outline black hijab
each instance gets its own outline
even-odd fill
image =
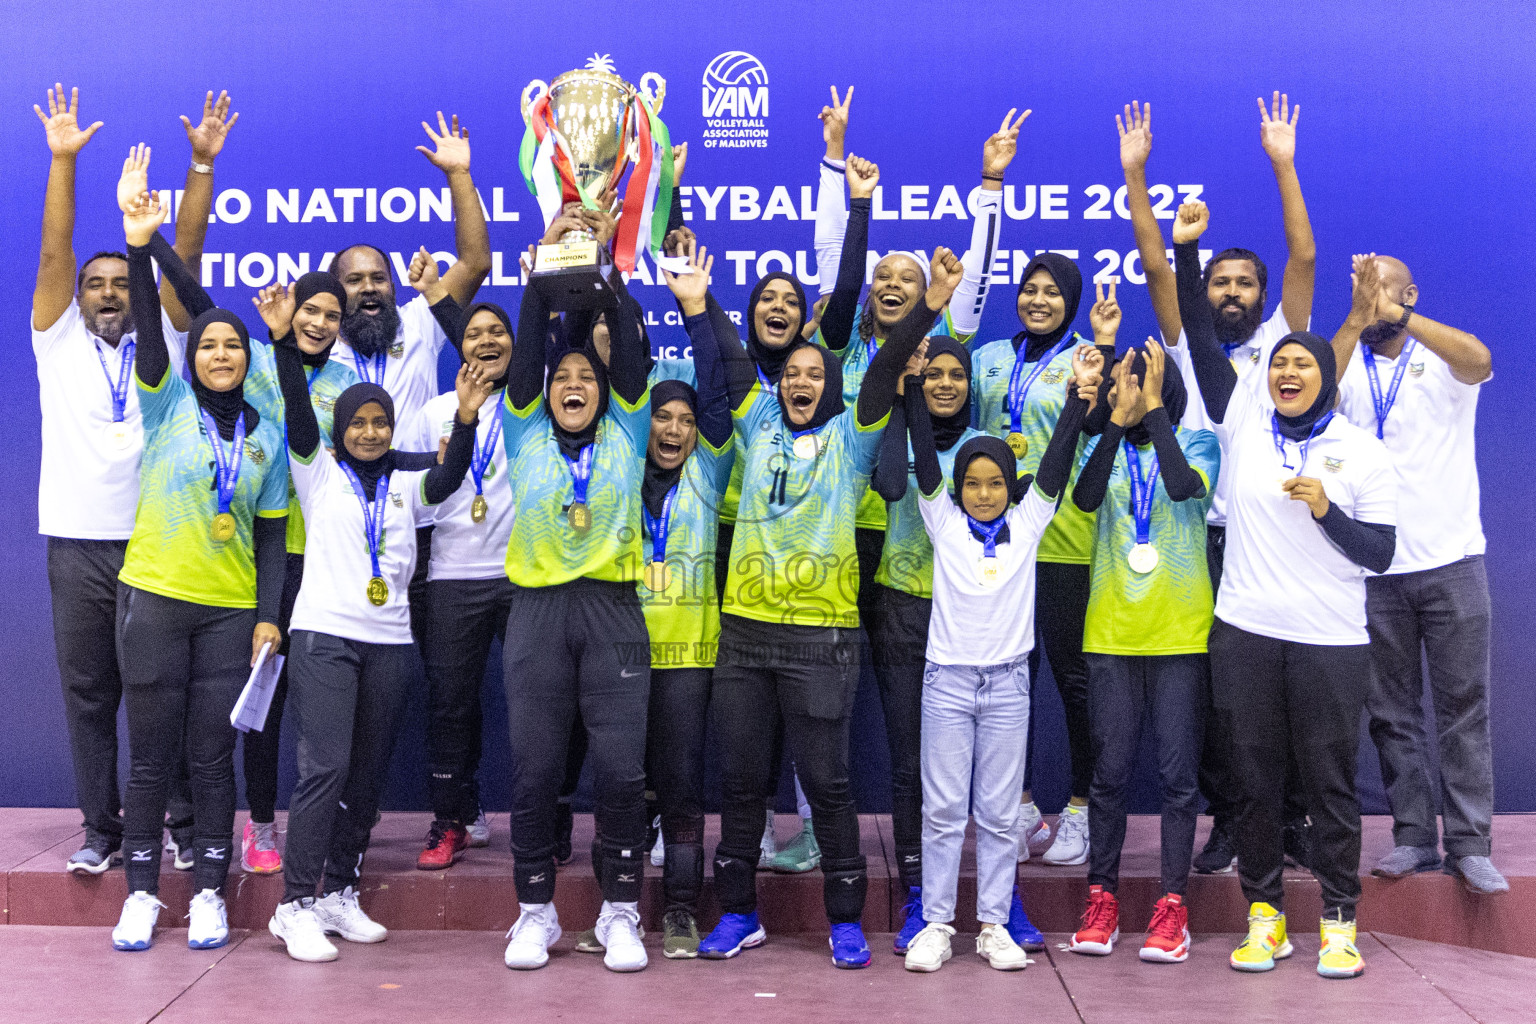
[[[315,271],[304,274],[295,282],[294,289],[295,308],[301,307],[312,297],[321,293],[328,293],[337,299],[339,306],[339,313],[345,317],[347,302],[345,290],[336,276],[328,271]],[[332,343],[317,353],[310,353],[299,350],[303,364],[312,367],[322,367],[329,359],[334,343],[334,337]]]
[[[817,352],[822,361],[824,372],[824,388],[810,420],[802,426],[792,426],[780,387],[775,389],[784,425],[796,433],[818,429],[846,410],[843,394],[843,382],[841,360],[823,346],[802,340],[794,342],[784,348],[784,361],[780,364],[780,373],[790,354],[802,348],[808,348]]]
[[[350,386],[336,399],[331,437],[331,446],[337,460],[349,466],[357,475],[363,487],[363,498],[373,500],[377,481],[386,476],[396,467],[397,452],[392,448],[379,458],[371,461],[360,460],[348,450],[344,440],[347,429],[358,410],[368,403],[380,404],[391,427],[395,427],[395,410],[392,398],[384,388],[375,383],[360,382]]]
[[[1022,478],[1018,476],[1017,462],[1013,452],[1002,439],[989,435],[981,435],[970,439],[961,445],[955,460],[952,475],[953,501],[965,512],[962,498],[965,475],[970,463],[977,457],[986,457],[995,463],[1003,473],[1005,480],[1013,481],[1010,487],[1010,504],[1019,501],[1032,481],[1032,476]],[[1005,543],[1011,539],[1005,522],[994,539],[998,543]]]
[[[642,486],[642,502],[651,515],[659,517],[666,495],[679,480],[686,460],[673,469],[665,469],[655,464],[649,456],[649,445]],[[669,402],[676,400],[683,400],[692,412],[697,415],[697,392],[692,386],[681,380],[668,379],[659,382],[652,387],[650,394],[651,410],[659,410]]]
[[[609,374],[606,366],[596,354],[587,347],[567,348],[548,353],[546,361],[546,381],[544,389],[544,408],[549,417],[556,441],[562,452],[570,459],[578,458],[582,449],[595,442],[598,426],[608,409],[610,396]],[[550,402],[550,392],[555,374],[564,359],[573,355],[579,357],[590,365],[596,377],[598,391],[597,408],[589,423],[582,430],[572,433],[561,428],[555,418],[553,408]]]
[[[1176,429],[1181,421],[1187,406],[1187,391],[1178,368],[1170,358],[1166,358],[1160,397],[1172,424]],[[1143,350],[1131,348],[1118,362],[1130,361],[1130,372],[1136,375],[1139,382],[1145,382],[1147,367]],[[1138,447],[1151,443],[1151,437],[1144,422],[1139,422],[1125,430],[1125,437]],[[1108,392],[1113,383],[1112,375],[1105,375],[1099,389],[1099,405],[1108,409]]]
[[[1310,437],[1318,421],[1332,414],[1337,396],[1337,369],[1334,353],[1329,342],[1318,335],[1305,331],[1289,333],[1277,344],[1270,357],[1271,366],[1276,353],[1288,345],[1298,345],[1306,349],[1317,363],[1321,374],[1321,387],[1312,405],[1301,415],[1294,417],[1285,416],[1275,411],[1274,421],[1282,435],[1292,440],[1303,441]]]
[[[1071,325],[1079,309],[1083,284],[1081,273],[1074,261],[1058,253],[1045,252],[1030,260],[1021,276],[1016,296],[1020,294],[1031,276],[1039,269],[1045,269],[1062,293],[1065,305],[1062,322],[1048,334],[1035,335],[1026,329],[1013,336],[1012,342],[1016,352],[1023,348],[1024,361],[1035,362],[1071,330]]]
[[[213,418],[223,441],[233,441],[237,421],[243,411],[245,417],[245,429],[247,436],[254,433],[260,420],[259,412],[245,400],[243,386],[250,369],[251,348],[247,329],[238,316],[224,309],[211,308],[197,317],[189,328],[185,345],[185,360],[192,389],[198,405]],[[222,323],[234,328],[246,357],[246,373],[234,387],[226,391],[214,391],[203,384],[196,371],[195,355],[204,332],[212,323]]]
[[[496,303],[481,301],[472,304],[465,310],[460,322],[459,338],[454,339],[462,362],[469,362],[463,347],[463,335],[467,330],[473,317],[480,311],[490,311],[500,320],[507,334],[509,347],[513,340],[513,326],[504,308]],[[510,358],[507,370],[492,382],[494,388],[499,389],[506,385],[510,366]]]
[[[966,348],[949,335],[933,335],[928,338],[927,358],[930,362],[939,355],[948,354],[957,359],[967,379],[967,396],[962,406],[953,416],[941,418],[930,414],[935,444],[939,451],[949,451],[971,425],[972,405],[969,383],[972,373],[972,364],[970,355]]]
[[[792,287],[800,305],[800,322],[796,334],[803,330],[809,314],[805,293],[800,283],[794,276],[784,272],[773,272],[759,279],[750,293],[747,308],[747,332],[746,347],[754,363],[770,382],[777,384],[790,353],[797,345],[795,340],[780,348],[769,348],[756,335],[755,310],[762,293],[768,284],[776,280],[788,282]]]

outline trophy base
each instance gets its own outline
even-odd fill
[[[592,310],[606,305],[613,301],[613,291],[606,278],[612,262],[605,250],[592,240],[537,246],[534,269],[529,275],[529,286],[535,288],[550,310],[560,312]]]

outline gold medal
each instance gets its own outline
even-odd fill
[[[382,606],[387,602],[389,595],[388,583],[381,577],[375,576],[368,581],[366,591],[369,601],[376,606]]]
[[[209,531],[211,539],[220,543],[227,542],[236,534],[236,519],[231,513],[220,513],[215,515],[211,522]]]
[[[984,586],[997,586],[1001,581],[1001,560],[995,556],[984,556],[977,562],[977,579]]]
[[[1018,459],[1022,459],[1027,455],[1028,449],[1028,442],[1026,438],[1022,433],[1016,432],[1012,432],[1005,437],[1005,442]]]
[[[477,494],[472,501],[470,513],[472,521],[477,524],[481,523],[486,519],[488,512],[488,503],[482,494]]]
[[[664,561],[653,561],[646,564],[644,576],[644,582],[647,589],[655,593],[662,593],[670,587],[671,579],[670,566]]]
[[[592,526],[592,518],[590,510],[585,503],[573,503],[567,510],[568,522],[572,529],[579,533],[585,533]]]
[[[819,451],[818,439],[812,434],[804,434],[794,439],[793,446],[793,453],[797,458],[807,460],[815,458]]]
[[[113,421],[106,426],[104,433],[107,444],[117,450],[126,450],[132,445],[132,435],[127,423],[123,421]]]
[[[1149,543],[1138,543],[1131,550],[1128,556],[1129,567],[1135,572],[1144,575],[1151,572],[1158,565],[1159,557],[1157,550]]]

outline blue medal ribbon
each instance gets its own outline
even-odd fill
[[[562,451],[562,456],[566,460],[571,471],[574,497],[573,504],[586,504],[588,488],[591,476],[593,458],[594,444],[588,444],[582,448],[579,459],[572,459]]]
[[[382,578],[379,559],[379,552],[388,486],[388,475],[381,476],[376,483],[375,495],[371,503],[365,494],[363,484],[353,468],[345,462],[338,460],[338,465],[347,477],[362,506],[365,540],[368,546],[373,577]]]
[[[375,354],[368,363],[364,362],[360,354],[353,348],[352,353],[353,362],[359,377],[363,382],[372,383],[383,386],[387,364],[387,351],[381,351]],[[373,368],[376,379],[370,377],[366,368],[370,364]]]
[[[774,388],[772,384],[763,372],[762,368],[754,363],[754,367],[759,382],[764,391],[769,394],[773,394]]]
[[[1290,465],[1285,446],[1286,439],[1279,429],[1278,413],[1273,413],[1271,420],[1272,435],[1276,448],[1282,459],[1282,465],[1296,476],[1300,476],[1305,466],[1308,449],[1313,440],[1324,431],[1334,414],[1330,411],[1317,420],[1306,440],[1299,442],[1300,464],[1294,468]]]
[[[483,449],[477,440],[470,467],[477,495],[482,494],[482,486],[485,473],[492,461],[496,447],[499,442],[502,428],[502,419],[497,416],[492,419],[492,425],[487,434]]]
[[[872,363],[879,348],[878,342],[872,337],[865,342],[866,358],[866,365]]]
[[[670,519],[679,491],[680,481],[669,490],[663,501],[660,515],[653,517],[642,501],[642,513],[646,527],[652,539],[653,547],[652,562],[664,562],[666,558],[666,551],[670,529]]]
[[[236,421],[231,452],[225,453],[215,420],[206,410],[200,410],[209,441],[213,449],[216,467],[215,480],[219,514],[229,514],[243,457],[243,449],[246,433],[244,412],[240,413]]]
[[[136,345],[135,341],[130,340],[121,343],[119,372],[115,384],[99,344],[94,347],[111,393],[114,422],[125,422],[126,404]]]
[[[1126,439],[1123,443],[1127,459],[1132,492],[1132,508],[1137,545],[1148,545],[1150,538],[1150,513],[1159,470],[1159,460],[1154,451],[1147,473],[1143,478],[1138,450],[1135,444]]]
[[[1412,352],[1417,343],[1415,339],[1409,339],[1399,355],[1398,362],[1389,387],[1384,397],[1378,373],[1374,353],[1368,349],[1362,353],[1370,387],[1376,419],[1376,437],[1383,440],[1385,421],[1396,400]]]
[[[1006,524],[1006,515],[1002,515],[989,522],[980,522],[967,513],[966,517],[971,530],[983,544],[983,557],[996,557],[997,537]]]
[[[1026,378],[1023,374],[1023,367],[1028,364],[1018,357],[1023,353],[1016,354],[1016,361],[1009,380],[1008,402],[1010,419],[1010,432],[1015,433],[1022,433],[1022,412],[1028,391],[1035,381],[1044,370],[1072,341],[1074,336],[1070,333],[1055,346],[1047,352],[1034,364],[1034,368]]]

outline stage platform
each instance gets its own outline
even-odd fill
[[[1371,877],[1367,870],[1391,845],[1390,818],[1366,817],[1362,868],[1364,892],[1359,911],[1360,930],[1392,936],[1536,958],[1536,815],[1499,815],[1494,826],[1496,862],[1511,880],[1511,893],[1496,897],[1473,897],[1453,878],[1435,871],[1395,882]],[[492,846],[468,851],[459,863],[444,871],[422,872],[413,866],[431,816],[391,812],[375,830],[363,878],[363,905],[390,929],[410,931],[505,931],[517,917],[506,814],[492,815]],[[63,862],[81,843],[78,812],[67,809],[0,809],[0,871],[5,921],[12,926],[111,926],[127,893],[121,867],[96,878],[66,874]],[[825,934],[820,873],[780,875],[759,873],[760,914],[771,936],[798,936],[813,949]],[[1158,895],[1158,818],[1133,815],[1123,856],[1120,889],[1123,929],[1129,937],[1143,931]],[[1073,931],[1086,895],[1086,868],[1052,868],[1033,860],[1018,867],[1025,903],[1033,921],[1045,932]],[[870,885],[863,927],[872,934],[898,929],[904,895],[897,882],[889,816],[861,816],[862,846],[869,863]],[[1190,927],[1196,937],[1244,931],[1246,908],[1235,873],[1190,878]],[[590,864],[591,816],[577,815],[573,863],[560,870],[556,901],[568,933],[590,925],[602,900]],[[282,876],[252,876],[233,870],[227,890],[231,927],[262,930],[282,892]],[[1286,908],[1293,933],[1315,941],[1320,904],[1318,884],[1305,872],[1287,870]],[[162,922],[181,919],[191,893],[191,873],[172,871],[167,857],[161,886]],[[974,863],[968,850],[960,887],[958,931],[974,933]],[[648,866],[644,910],[648,929],[660,929],[660,870]],[[700,917],[707,927],[719,912],[708,879]],[[782,842],[798,830],[798,817],[780,814],[776,830]],[[718,836],[718,818],[710,816],[705,849],[712,851]],[[1203,844],[1210,820],[1203,817],[1197,846]],[[1536,995],[1536,964],[1531,965],[1529,991]]]

